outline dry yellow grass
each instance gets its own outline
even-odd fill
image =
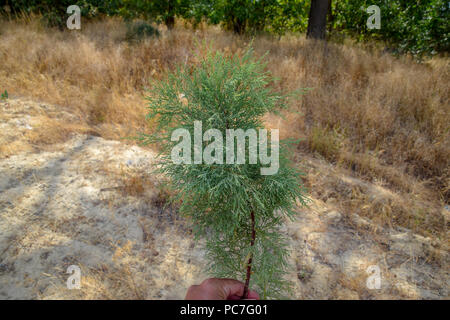
[[[418,64],[408,57],[396,58],[380,51],[370,51],[347,44],[325,44],[290,35],[279,40],[266,36],[251,39],[231,34],[214,27],[201,26],[197,31],[180,23],[170,32],[163,30],[161,38],[149,38],[141,42],[132,44],[125,41],[126,27],[120,20],[113,19],[84,23],[80,32],[48,30],[41,28],[33,17],[18,22],[0,21],[0,91],[7,89],[11,97],[23,96],[57,105],[76,116],[78,123],[65,127],[54,125],[54,120],[44,121],[42,130],[27,138],[32,144],[49,143],[63,139],[69,132],[91,129],[106,138],[118,139],[145,130],[151,130],[145,120],[145,89],[152,79],[161,79],[179,63],[197,64],[196,54],[205,54],[203,43],[229,54],[241,54],[251,41],[258,57],[267,52],[268,69],[280,80],[277,85],[278,89],[289,91],[301,88],[311,88],[300,100],[292,102],[283,118],[267,117],[267,126],[280,128],[282,137],[304,138],[299,145],[299,152],[312,152],[366,180],[390,189],[400,195],[400,201],[372,203],[365,192],[356,188],[349,194],[337,192],[339,201],[348,209],[360,208],[367,217],[416,229],[425,234],[445,234],[446,222],[441,214],[442,208],[450,200],[450,143],[449,130],[450,118],[449,61],[445,58],[436,58],[423,64]],[[306,179],[312,190],[316,188],[313,174]],[[11,143],[9,151],[1,148],[2,156],[10,155],[15,147]],[[330,180],[319,188],[334,188],[334,181]]]

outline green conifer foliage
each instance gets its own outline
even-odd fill
[[[287,96],[274,92],[270,74],[264,71],[265,65],[262,60],[253,58],[252,49],[242,56],[227,57],[219,53],[207,54],[198,66],[181,66],[165,80],[154,84],[148,95],[149,107],[148,117],[157,123],[156,134],[142,136],[143,143],[157,143],[161,149],[159,170],[170,178],[170,185],[175,191],[174,201],[180,204],[179,211],[191,220],[196,237],[205,239],[209,270],[213,276],[239,279],[260,293],[261,298],[279,298],[288,297],[290,285],[286,278],[288,252],[286,236],[279,231],[286,217],[293,218],[297,204],[305,205],[305,199],[299,172],[293,167],[286,156],[287,144],[280,142],[279,170],[274,175],[261,175],[260,169],[265,166],[258,160],[256,164],[249,164],[247,151],[245,164],[189,164],[174,164],[171,158],[171,150],[180,141],[171,141],[172,132],[178,128],[186,128],[194,138],[194,121],[201,121],[203,133],[210,128],[218,129],[225,138],[227,129],[263,129],[262,116],[268,112],[275,112],[286,105]],[[224,142],[223,155],[225,159],[227,150]],[[203,141],[203,148],[211,142]]]

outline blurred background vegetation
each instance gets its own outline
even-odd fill
[[[141,0],[5,0],[0,9],[1,13],[12,18],[26,14],[37,13],[42,15],[43,23],[49,27],[64,27],[68,15],[65,11],[69,5],[75,4],[80,6],[83,19],[93,19],[103,16],[121,16],[126,20],[143,19],[151,23],[164,24],[170,29],[174,26],[175,19],[180,18],[190,21],[196,26],[202,23],[220,25],[225,29],[241,34],[267,33],[280,36],[288,32],[305,32],[308,24],[308,17],[311,4],[311,0]],[[330,2],[327,21],[327,37],[333,41],[349,37],[361,41],[375,40],[383,42],[389,50],[395,53],[410,53],[417,56],[430,55],[449,51],[450,9],[450,2],[445,0],[335,0]],[[381,29],[367,29],[366,22],[370,14],[365,11],[371,5],[378,5],[381,11]]]

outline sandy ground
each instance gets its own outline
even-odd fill
[[[110,141],[88,134],[68,134],[67,139],[38,148],[31,145],[26,148],[17,148],[21,141],[25,143],[33,130],[43,130],[39,126],[43,113],[54,121],[67,122],[76,121],[67,109],[23,100],[12,99],[0,103],[0,126],[2,143],[8,145],[14,144],[18,151],[0,155],[0,299],[182,299],[187,287],[207,277],[203,269],[205,262],[201,243],[194,242],[188,222],[178,216],[175,208],[162,208],[160,182],[162,177],[150,174],[155,155],[153,151],[117,141]],[[331,199],[325,202],[313,197],[309,208],[301,208],[295,221],[287,222],[284,230],[290,239],[292,269],[288,276],[294,286],[294,299],[448,299],[450,285],[448,247],[436,244],[436,240],[419,236],[404,228],[383,228],[351,212],[339,212]],[[70,264],[81,267],[81,289],[67,289],[66,282],[69,276],[66,272]],[[381,289],[368,289],[367,283],[369,265],[380,269]],[[323,169],[323,165],[305,157],[304,165],[311,170]],[[351,177],[340,177],[348,183],[366,183]],[[377,192],[374,197],[382,197],[383,193]]]

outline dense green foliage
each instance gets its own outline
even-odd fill
[[[307,19],[304,19],[308,12],[309,8],[309,2],[305,0],[261,0],[257,1],[251,0],[202,0],[203,5],[207,4],[206,7],[210,9],[206,16],[209,22],[216,24],[221,23],[226,29],[231,30],[237,33],[253,33],[263,31],[267,31],[279,34],[283,34],[287,31],[299,31],[306,28]]]
[[[41,13],[43,17],[43,22],[50,27],[61,27],[65,26],[68,15],[66,11],[70,5],[78,5],[81,10],[81,16],[91,18],[104,14],[112,15],[117,13],[119,7],[121,6],[122,0],[110,0],[106,1],[100,0],[15,0],[13,1],[6,1],[9,7],[9,10],[12,15],[19,15],[25,13]],[[5,13],[5,8],[1,8]]]
[[[175,17],[186,17],[189,9],[189,0],[157,0],[153,1],[139,0],[122,0],[122,7],[117,11],[120,15],[127,19],[141,18],[154,20],[159,23],[163,22],[170,28],[174,27]]]
[[[151,1],[141,0],[57,0],[17,0],[8,2],[13,14],[20,12],[41,12],[49,26],[63,26],[67,15],[65,11],[69,5],[76,4],[81,7],[83,17],[95,17],[99,15],[120,15],[127,19],[142,18],[159,23],[163,22],[171,29],[176,17],[187,19],[197,24],[202,21],[214,24],[221,24],[224,28],[239,33],[253,33],[263,31],[280,35],[289,32],[304,32],[307,26],[310,0],[155,0]],[[419,55],[426,53],[434,54],[438,52],[449,52],[450,12],[450,2],[445,0],[333,0],[329,28],[343,34],[348,34],[359,40],[375,39],[384,41],[398,52],[409,52]],[[371,5],[378,5],[381,10],[381,29],[368,30],[366,26],[367,19],[370,15],[364,10]]]
[[[227,129],[263,128],[261,117],[265,114],[285,105],[285,98],[268,88],[272,78],[264,71],[264,65],[261,61],[252,59],[250,50],[243,58],[229,58],[220,54],[208,55],[195,70],[184,65],[168,76],[166,81],[155,83],[149,95],[149,118],[157,120],[156,134],[143,136],[144,143],[158,143],[161,147],[160,171],[171,177],[171,187],[176,195],[174,201],[180,204],[180,212],[191,219],[196,236],[205,238],[210,272],[215,276],[233,278],[245,281],[249,258],[252,269],[250,285],[259,291],[263,298],[277,298],[286,294],[290,284],[285,280],[287,265],[286,237],[279,231],[284,217],[293,217],[296,200],[303,202],[302,190],[297,170],[292,167],[285,155],[285,147],[280,146],[280,166],[278,172],[272,175],[261,175],[260,170],[264,165],[259,161],[255,164],[249,164],[247,151],[245,164],[177,164],[172,162],[171,151],[179,142],[171,140],[172,134],[177,128],[186,128],[194,138],[194,121],[203,121],[202,134],[212,128],[219,130],[224,138]],[[224,146],[221,153],[226,157],[228,149]],[[252,230],[256,231],[252,246]],[[203,148],[210,144],[203,141]],[[179,97],[184,94],[186,101]]]
[[[384,40],[392,47],[401,52],[410,52],[414,54],[430,53],[433,54],[444,51],[449,51],[450,39],[450,2],[446,0],[420,0],[416,1],[406,0],[345,0],[341,1],[334,1],[334,14],[333,28],[340,31],[349,33],[361,40],[365,40],[373,38]],[[381,29],[376,29],[368,30],[366,26],[367,17],[370,15],[364,9],[373,4],[378,5],[381,11]]]

